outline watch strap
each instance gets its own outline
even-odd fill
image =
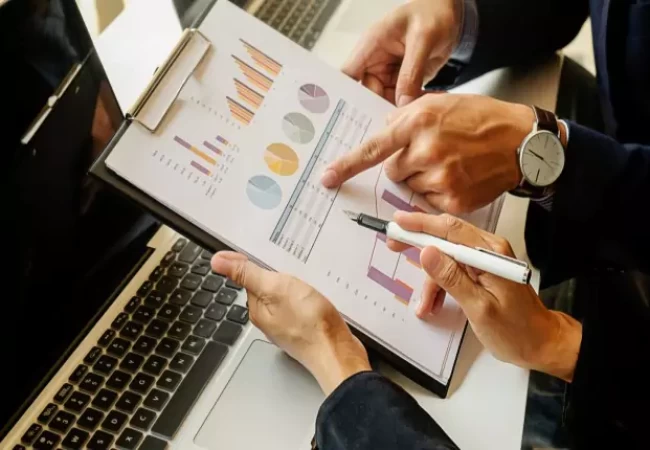
[[[555,114],[545,110],[533,105],[532,108],[535,114],[538,128],[544,130],[551,132],[556,135],[559,135],[559,130]]]

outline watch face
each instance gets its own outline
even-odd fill
[[[528,182],[536,186],[548,186],[556,181],[564,168],[565,158],[564,150],[560,141],[557,136],[550,132],[546,131],[540,131],[532,136],[524,143],[522,151],[520,155],[520,164],[522,173]]]

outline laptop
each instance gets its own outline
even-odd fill
[[[166,227],[123,198],[101,187],[86,172],[115,132],[124,117],[75,1],[55,0],[40,3],[17,0],[0,1],[0,49],[4,68],[0,76],[3,109],[0,134],[5,152],[11,155],[4,174],[9,263],[5,280],[4,323],[0,330],[0,340],[4,357],[0,411],[0,449],[166,449],[273,449],[310,448],[317,411],[324,398],[315,380],[249,323],[244,289],[210,269],[211,252]],[[363,22],[375,0],[267,0],[236,3],[324,57],[336,55],[341,42],[355,33],[349,27]],[[186,24],[214,2],[176,2],[180,24]]]

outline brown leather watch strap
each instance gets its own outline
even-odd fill
[[[538,129],[549,131],[556,135],[560,134],[556,118],[554,114],[550,112],[533,105],[533,109],[535,113],[538,125]]]

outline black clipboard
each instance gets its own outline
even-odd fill
[[[185,29],[178,42],[161,67],[157,70],[148,86],[125,117],[117,131],[101,154],[94,162],[89,170],[90,175],[107,185],[138,206],[144,209],[163,224],[201,246],[212,251],[235,250],[172,210],[118,175],[107,166],[106,160],[128,128],[134,123],[139,123],[151,132],[155,131],[180,92],[184,84],[197,67],[187,67],[187,76],[180,77],[184,80],[180,86],[172,86],[170,97],[171,101],[155,120],[143,120],[142,114],[146,115],[147,102],[160,87],[163,80],[168,75],[193,39],[208,39],[199,31],[198,26],[207,15],[217,0],[214,0],[189,28]],[[349,327],[371,354],[377,355],[381,360],[391,366],[412,381],[441,398],[447,397],[461,350],[459,350],[452,362],[451,376],[446,386],[358,328],[352,323],[348,322]],[[461,345],[464,340],[468,325],[466,321],[461,338]]]

